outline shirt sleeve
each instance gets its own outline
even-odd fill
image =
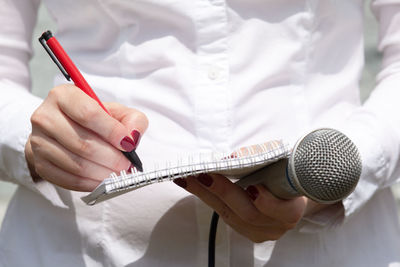
[[[29,68],[28,64],[32,54],[31,44],[33,28],[36,22],[37,12],[40,0],[0,0],[0,44],[0,179],[18,184],[27,187],[37,193],[42,195],[54,204],[61,207],[65,207],[57,192],[56,186],[44,181],[34,183],[30,174],[25,158],[24,152],[25,144],[31,132],[31,127],[30,118],[35,109],[41,104],[42,100],[30,93],[31,86]]]
[[[383,53],[383,57],[381,69],[376,78],[377,84],[367,101],[351,113],[338,128],[352,140],[358,148],[362,158],[362,172],[359,183],[352,194],[341,202],[319,213],[304,218],[307,223],[301,226],[301,231],[312,232],[326,227],[339,225],[358,212],[369,199],[379,190],[389,187],[400,180],[400,167],[399,161],[400,153],[400,0],[374,0],[372,4],[372,10],[379,23],[379,44],[378,49]]]

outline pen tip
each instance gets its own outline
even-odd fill
[[[143,172],[143,168],[141,163],[137,165],[136,168],[138,171]]]
[[[130,152],[126,152],[122,151],[122,152],[125,156],[132,164],[138,171],[143,172],[143,168],[142,163],[134,149]]]

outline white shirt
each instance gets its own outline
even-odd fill
[[[364,105],[360,104],[358,83],[363,65],[363,0],[198,0],[194,1],[150,0],[127,1],[123,0],[74,0],[66,1],[44,0],[57,23],[57,37],[103,101],[113,101],[137,108],[148,116],[150,125],[137,150],[146,168],[184,152],[228,151],[238,147],[279,138],[293,142],[304,133],[318,127],[331,127],[341,130],[355,142],[361,153],[363,164],[362,177],[355,191],[343,203],[345,217],[335,216],[341,210],[329,209],[303,220],[279,240],[255,245],[220,222],[217,240],[217,266],[399,266],[400,262],[400,232],[395,203],[389,187],[399,178],[400,128],[400,0],[375,0],[373,9],[380,23],[380,48],[383,52],[383,67],[377,78],[377,87]],[[31,53],[30,43],[39,0],[0,0],[0,139],[0,174],[2,179],[20,184],[7,212],[0,235],[0,266],[205,266],[207,261],[207,244],[211,210],[195,198],[170,182],[149,186],[92,207],[87,206],[79,199],[84,193],[68,191],[44,182],[33,184],[23,154],[24,146],[31,129],[29,118],[42,100],[31,95],[28,64]],[[65,82],[61,75],[56,78],[56,84]]]

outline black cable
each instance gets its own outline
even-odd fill
[[[214,210],[212,217],[210,225],[209,239],[208,250],[208,266],[211,267],[215,267],[215,245],[216,235],[218,223],[219,216]]]

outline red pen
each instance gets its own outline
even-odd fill
[[[73,62],[57,40],[50,31],[46,31],[40,36],[39,41],[57,66],[69,82],[71,78],[75,85],[93,99],[97,101],[100,106],[110,115],[108,111],[101,102],[97,96],[89,85]],[[143,171],[142,164],[134,149],[130,152],[121,151],[139,171]]]

